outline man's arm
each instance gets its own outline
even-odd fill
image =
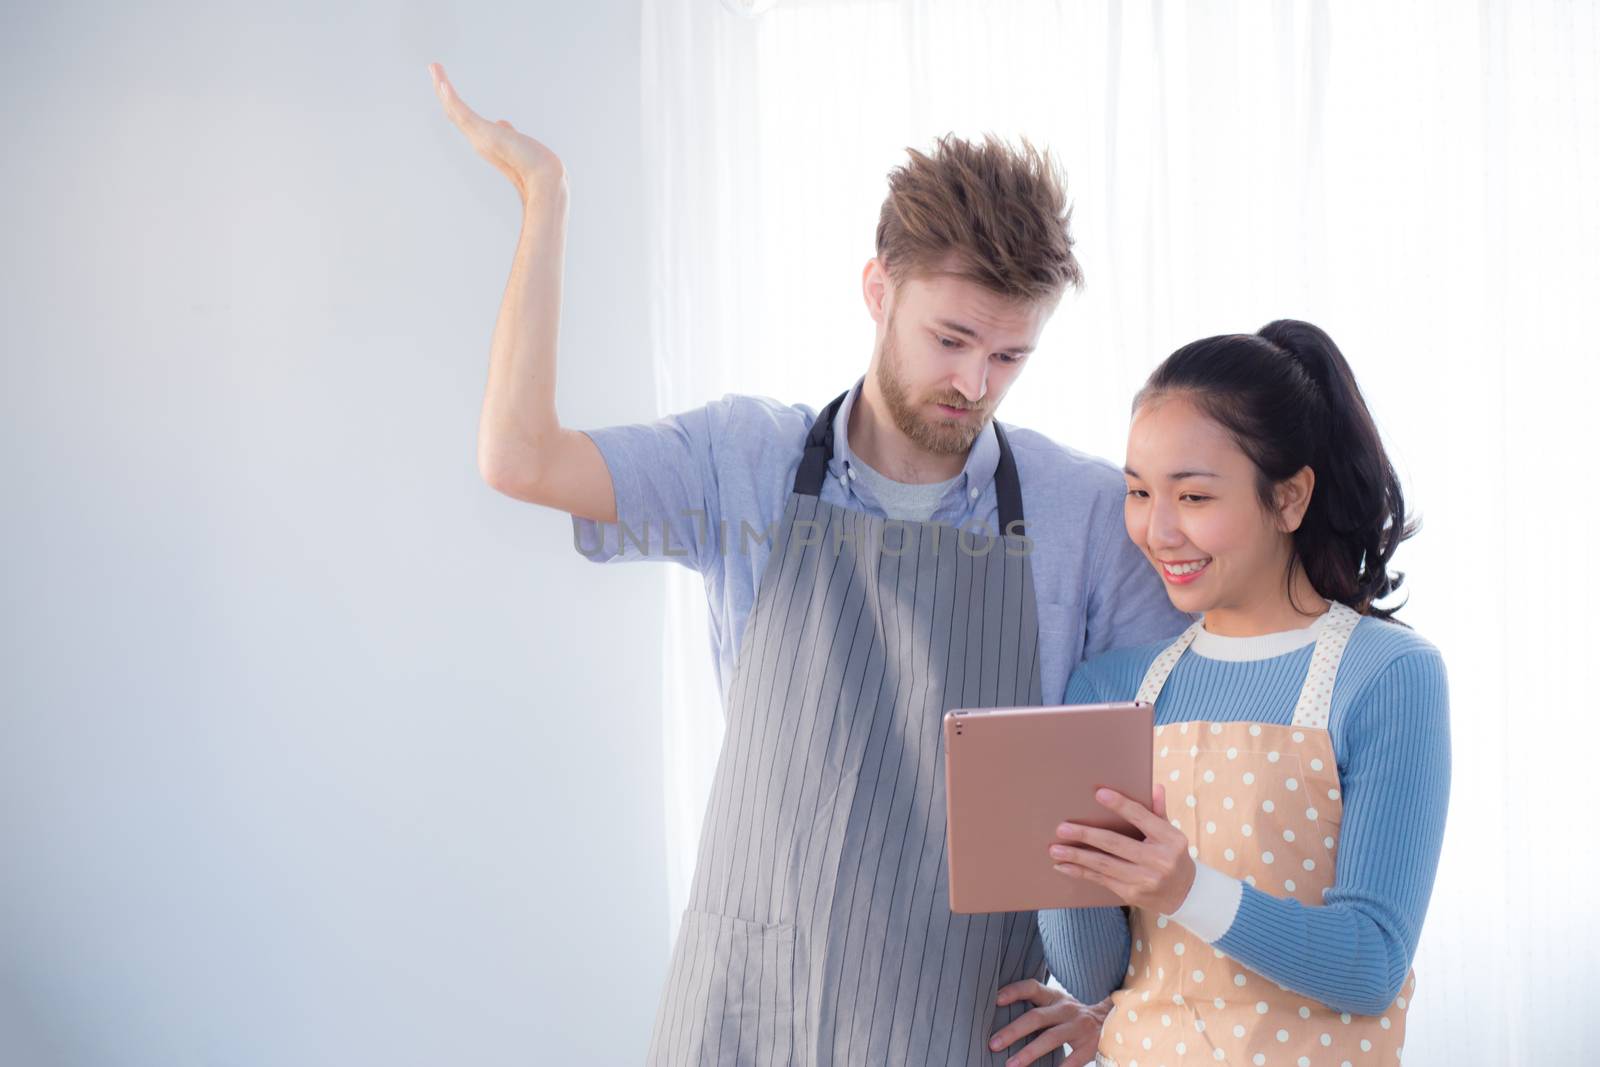
[[[461,101],[438,63],[429,68],[447,116],[461,129],[477,152],[512,181],[523,204],[523,222],[511,271],[492,338],[490,364],[479,429],[478,467],[487,484],[506,495],[599,521],[614,522],[618,515],[611,475],[597,446],[585,433],[561,427],[555,405],[556,363],[568,196],[564,166],[550,149],[516,130],[507,120],[489,122]]]

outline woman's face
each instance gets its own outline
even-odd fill
[[[1257,492],[1257,469],[1227,431],[1181,394],[1153,397],[1135,412],[1127,445],[1125,519],[1128,535],[1162,576],[1172,603],[1181,611],[1207,614],[1208,630],[1234,632],[1228,621],[1268,615],[1285,599],[1287,571],[1293,550],[1291,533],[1303,514],[1305,502],[1293,503],[1279,517],[1265,510]]]

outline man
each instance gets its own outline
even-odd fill
[[[654,423],[581,433],[560,426],[554,404],[556,341],[567,191],[561,162],[539,142],[470,111],[436,65],[432,72],[447,113],[516,187],[525,205],[523,228],[495,334],[479,441],[480,472],[497,491],[573,514],[578,547],[594,560],[675,559],[705,576],[726,725],[691,889],[651,1041],[651,1063],[1003,1063],[987,1042],[1029,1004],[995,1005],[1000,987],[1046,977],[1034,914],[954,915],[948,907],[940,718],[952,707],[1060,702],[1069,670],[1086,654],[1175,634],[1185,624],[1121,529],[1122,477],[1113,467],[992,419],[1066,289],[1080,283],[1061,181],[1047,158],[1031,149],[945,138],[894,172],[861,288],[877,337],[864,377],[822,410],[736,395]],[[1051,1031],[1091,1052],[1099,1018],[1054,1014],[1083,1024]]]

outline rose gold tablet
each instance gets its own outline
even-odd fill
[[[1074,821],[1140,836],[1135,829],[1095,801],[1093,792],[1104,785],[1150,806],[1152,794],[1153,705],[1142,702],[1094,705],[951,710],[944,718],[950,908],[957,913],[984,913],[1123,904],[1108,890],[1056,872],[1047,851],[1060,821]]]

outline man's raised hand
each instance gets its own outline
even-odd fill
[[[518,131],[506,120],[488,121],[471,108],[458,95],[440,63],[432,63],[428,68],[445,113],[462,131],[478,154],[492,164],[510,179],[525,204],[531,200],[565,192],[565,171],[560,159],[545,145]]]

